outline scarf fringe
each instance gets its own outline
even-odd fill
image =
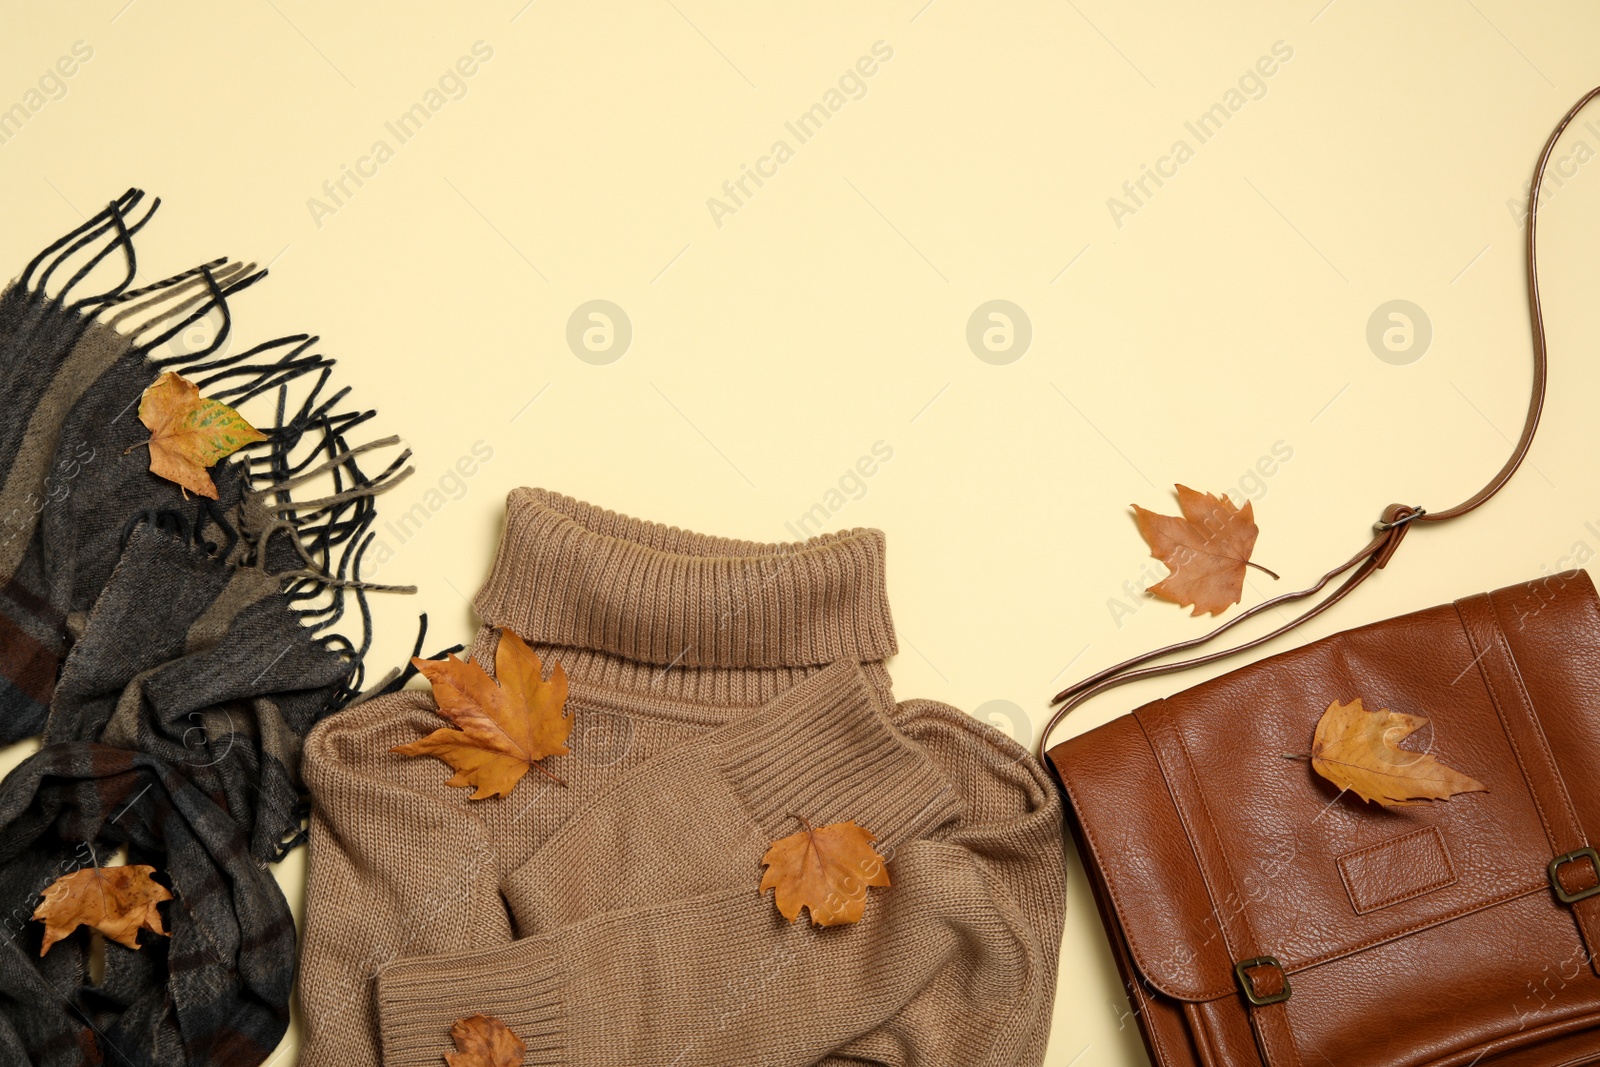
[[[154,282],[134,287],[139,272],[135,236],[147,225],[162,202],[135,187],[33,257],[18,282],[48,300],[83,311],[86,326],[97,320],[126,337],[152,369],[183,372],[205,395],[237,407],[276,391],[273,425],[259,427],[268,439],[240,450],[227,463],[241,479],[241,500],[231,509],[199,497],[181,508],[161,508],[130,516],[123,541],[146,522],[231,565],[258,567],[278,578],[298,617],[321,645],[349,658],[351,671],[338,707],[361,698],[373,630],[368,592],[415,593],[415,586],[374,583],[362,579],[362,560],[375,538],[376,498],[412,475],[411,453],[395,435],[352,444],[349,434],[377,417],[377,411],[349,405],[350,388],[330,386],[335,360],[315,351],[319,337],[306,333],[281,336],[232,353],[227,350],[234,331],[232,298],[268,276],[257,264],[217,258]],[[124,270],[114,285],[80,295],[92,273],[119,253]],[[216,322],[208,342],[195,351],[163,352],[177,338],[205,322]],[[359,642],[335,630],[353,600],[360,623]],[[396,686],[415,670],[409,667],[388,672],[379,686]],[[368,469],[384,451],[398,449],[378,470]],[[295,496],[314,484],[314,496]],[[424,615],[418,647],[427,629]]]
[[[424,657],[422,653],[428,628],[428,617],[425,612],[419,614],[418,632],[411,655],[405,666],[392,668],[375,684],[349,701],[347,707],[359,704],[378,696],[396,692],[403,688],[410,678],[420,672],[414,661],[420,658],[436,661],[443,660],[452,654],[464,651],[465,646],[458,643]]]

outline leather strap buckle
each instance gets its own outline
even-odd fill
[[[1592,846],[1586,846],[1554,858],[1549,864],[1547,870],[1551,885],[1558,899],[1564,904],[1572,904],[1600,894],[1600,853]],[[1586,859],[1596,876],[1596,884],[1574,892],[1569,892],[1564,886],[1559,877],[1560,870],[1563,866]]]
[[[1234,966],[1234,972],[1241,991],[1248,1003],[1253,1006],[1263,1006],[1281,1003],[1289,999],[1291,992],[1289,979],[1281,964],[1275,957],[1264,955],[1238,962]],[[1268,994],[1261,994],[1257,992],[1254,981],[1249,972],[1254,969],[1269,967],[1276,969],[1282,982],[1282,987],[1279,992]]]
[[[1421,518],[1427,514],[1426,509],[1420,506],[1401,507],[1386,509],[1385,514],[1394,514],[1398,509],[1406,512],[1391,519],[1381,518],[1372,525],[1375,532],[1382,533],[1398,527],[1404,526],[1411,522]]]

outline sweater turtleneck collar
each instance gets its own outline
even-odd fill
[[[838,661],[876,662],[895,653],[896,643],[885,587],[885,543],[879,530],[856,529],[791,543],[759,543],[705,535],[628,517],[542,489],[520,488],[509,493],[504,532],[490,576],[476,597],[475,608],[486,625],[510,629],[531,643],[592,651],[660,667],[760,669],[814,667]]]

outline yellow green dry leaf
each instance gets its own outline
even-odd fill
[[[862,918],[867,886],[890,886],[885,860],[872,847],[875,835],[851,821],[834,823],[817,829],[801,817],[806,829],[772,843],[761,862],[767,867],[758,891],[775,888],[775,902],[781,914],[792,923],[805,906],[814,925],[828,926],[858,922]]]
[[[546,682],[540,658],[515,633],[501,629],[495,659],[498,684],[475,662],[465,662],[452,655],[445,661],[418,659],[411,661],[431,682],[439,714],[460,729],[440,728],[418,741],[394,747],[393,752],[410,756],[433,756],[449,764],[456,772],[447,785],[476,788],[471,800],[507,795],[529,769],[536,766],[550,778],[556,778],[537,762],[548,756],[566,754],[573,721],[565,711],[569,685],[559,661]]]
[[[1312,768],[1334,784],[1367,800],[1385,806],[1401,806],[1425,799],[1447,800],[1455,794],[1488,790],[1482,783],[1438,761],[1433,755],[1400,748],[1398,743],[1431,721],[1424,717],[1406,715],[1387,709],[1367,712],[1359,697],[1349,704],[1331,703],[1317,723],[1312,749]]]
[[[495,1017],[480,1014],[458,1020],[452,1025],[451,1036],[457,1048],[457,1052],[446,1052],[444,1057],[449,1067],[519,1067],[523,1062],[526,1050],[525,1043],[501,1021]]]
[[[32,918],[46,925],[40,956],[44,955],[54,943],[67,937],[80,925],[87,925],[128,948],[138,949],[137,933],[141,928],[166,937],[157,905],[172,898],[171,892],[150,878],[156,869],[148,864],[85,868],[59,878],[46,888]]]
[[[138,416],[151,433],[149,444],[149,469],[153,473],[199,495],[217,500],[218,492],[207,468],[246,445],[268,439],[234,410],[223,402],[201,397],[197,385],[169,370],[148,387],[141,397]]]

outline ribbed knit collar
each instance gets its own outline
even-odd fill
[[[504,534],[489,578],[475,598],[477,613],[487,625],[510,629],[529,642],[591,650],[663,667],[771,668],[817,666],[843,660],[874,662],[895,654],[896,644],[885,588],[885,540],[879,530],[857,529],[792,543],[759,543],[704,535],[621,515],[543,489],[523,488],[509,493]]]

